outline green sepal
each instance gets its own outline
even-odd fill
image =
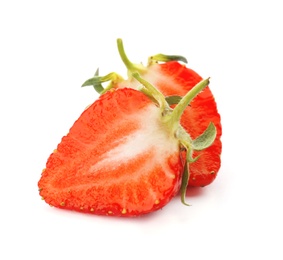
[[[100,94],[102,94],[113,87],[113,85],[117,83],[122,81],[123,79],[121,76],[116,73],[113,72],[108,74],[105,76],[101,77],[97,75],[96,74],[98,74],[98,69],[95,74],[95,76],[85,81],[82,85],[82,87],[89,86],[93,86],[96,91]],[[108,87],[104,89],[102,86],[102,83],[107,82],[110,81],[110,83]]]
[[[191,205],[185,202],[187,201],[185,201],[187,188],[190,174],[189,173],[188,164],[186,161],[183,174],[182,179],[180,191],[181,193],[181,201],[184,205],[189,206]]]
[[[94,75],[95,76],[99,76],[99,69],[98,67]]]
[[[117,45],[119,54],[124,64],[128,70],[128,76],[131,77],[131,73],[136,72],[142,74],[147,71],[147,68],[145,67],[141,64],[135,64],[130,61],[127,56],[125,52],[123,43],[122,39],[118,38],[117,41]]]
[[[138,72],[133,72],[132,75],[133,79],[134,78],[144,86],[144,87],[145,88],[141,87],[138,89],[145,94],[153,100],[157,101],[156,102],[159,106],[162,112],[163,112],[168,109],[169,109],[169,106],[163,94],[150,83],[143,78],[142,78]]]
[[[187,59],[185,57],[177,55],[172,55],[156,54],[158,55],[154,55],[149,58],[149,62],[151,60],[160,62],[177,61],[181,61],[185,63],[187,63]]]
[[[192,147],[193,149],[199,151],[208,148],[214,141],[216,137],[217,131],[215,125],[211,122],[208,126],[206,130],[198,137],[194,140],[192,142]]]
[[[199,159],[200,155],[199,155],[194,158],[192,156],[192,152],[186,152],[188,153],[187,156],[187,162],[189,163],[193,163]]]
[[[156,99],[152,94],[147,88],[143,86],[140,86],[136,89],[146,95],[148,98],[158,106],[159,106],[159,103],[157,99],[156,101]]]
[[[95,90],[99,93],[101,93],[105,90],[104,89],[101,83],[99,84],[98,82],[97,85],[93,86]],[[99,69],[98,67],[94,75],[95,76],[99,76]]]
[[[167,102],[170,106],[173,105],[178,104],[179,102],[182,98],[182,96],[169,96],[165,97],[165,98]]]

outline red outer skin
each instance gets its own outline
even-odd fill
[[[150,147],[141,155],[125,164],[117,165],[104,165],[95,174],[89,170],[93,165],[102,161],[103,156],[123,139],[118,139],[133,133],[140,127],[137,115],[149,106],[155,106],[145,95],[138,91],[126,88],[108,92],[97,100],[88,108],[82,114],[72,127],[67,135],[63,137],[61,142],[47,160],[46,167],[38,183],[40,194],[46,203],[59,208],[101,215],[124,216],[130,217],[145,214],[159,209],[166,205],[179,190],[183,168],[183,164],[179,153],[173,153],[162,159],[161,164],[150,161],[154,156],[154,147]],[[168,170],[171,177],[168,177],[168,172],[164,172],[164,168]],[[144,165],[148,166],[146,171],[143,171]]]
[[[185,111],[182,117],[181,122],[182,126],[186,129],[193,139],[199,136],[206,129],[210,122],[213,122],[217,130],[217,135],[213,144],[208,148],[200,152],[194,151],[194,157],[200,155],[200,158],[195,162],[190,165],[190,177],[188,186],[206,186],[213,182],[216,177],[221,165],[221,160],[220,156],[222,151],[222,145],[221,141],[222,129],[221,120],[214,97],[209,87],[206,87],[191,103],[189,107]],[[176,95],[184,96],[189,90],[202,80],[202,77],[200,76],[194,71],[175,61],[158,64],[154,64],[148,67],[147,72],[141,75],[161,91],[165,96]]]

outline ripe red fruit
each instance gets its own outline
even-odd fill
[[[214,97],[209,87],[206,87],[202,92],[197,95],[184,112],[181,119],[181,124],[190,135],[194,139],[204,132],[211,121],[216,126],[217,132],[216,138],[211,146],[204,150],[200,151],[194,151],[193,157],[199,157],[195,162],[190,165],[190,173],[189,186],[205,186],[210,184],[216,177],[221,165],[221,160],[222,144],[221,140],[222,130],[221,120]],[[194,71],[176,61],[170,61],[165,63],[155,63],[148,66],[147,72],[142,74],[143,78],[144,78],[159,89],[165,96],[183,96],[203,79]]]
[[[184,163],[183,150],[187,150],[187,161],[191,160],[190,153],[195,149],[199,150],[207,148],[213,141],[216,135],[215,128],[212,124],[197,138],[193,141],[180,124],[180,119],[184,110],[194,97],[206,87],[208,80],[203,81],[186,94],[173,110],[169,106],[163,95],[136,73],[132,75],[140,84],[140,91],[124,88],[110,91],[103,95],[82,113],[58,146],[48,159],[44,170],[38,183],[40,194],[47,203],[56,207],[90,213],[117,216],[136,216],[154,211],[166,205],[179,190],[181,185],[182,201],[184,202],[187,183],[188,171],[184,171]]]
[[[121,57],[128,70],[129,79],[125,80],[116,73],[111,73],[104,77],[99,77],[97,74],[92,78],[86,81],[83,86],[93,85],[98,92],[103,93],[112,88],[117,88],[130,87],[136,89],[141,85],[136,79],[131,76],[133,71],[138,71],[142,77],[153,85],[163,93],[170,102],[173,109],[179,100],[178,98],[183,96],[202,80],[202,77],[193,70],[180,63],[179,61],[186,62],[185,58],[181,56],[169,56],[160,54],[150,57],[147,67],[140,64],[134,64],[129,61],[124,51],[122,40],[117,39],[118,49]],[[198,158],[194,163],[190,164],[190,173],[188,186],[205,186],[210,184],[216,177],[221,165],[221,160],[222,144],[221,140],[222,130],[221,120],[214,97],[209,87],[206,87],[190,104],[185,110],[181,119],[181,124],[190,135],[194,139],[206,130],[209,123],[213,123],[217,130],[216,138],[213,144],[205,150],[193,152],[192,157]],[[111,80],[110,85],[104,89],[100,83]]]

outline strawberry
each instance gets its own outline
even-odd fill
[[[132,72],[138,71],[143,78],[151,83],[163,93],[173,108],[181,96],[183,96],[203,79],[193,70],[180,63],[179,61],[187,62],[185,58],[181,56],[171,56],[159,54],[150,57],[147,67],[140,64],[134,64],[130,62],[125,53],[122,40],[117,39],[118,49],[121,57],[128,70],[129,79],[125,80],[116,73],[111,73],[104,77],[99,77],[96,73],[96,76],[86,81],[83,86],[93,85],[98,92],[103,93],[112,88],[132,87],[136,90],[140,83],[131,76]],[[199,158],[194,163],[190,165],[190,171],[189,186],[205,186],[211,183],[216,177],[221,165],[221,160],[220,156],[222,151],[222,144],[221,139],[222,131],[221,120],[214,97],[209,87],[207,87],[195,98],[185,110],[181,119],[181,124],[187,132],[189,132],[192,138],[196,138],[204,131],[209,123],[213,122],[217,130],[217,134],[214,143],[207,149],[200,151],[194,151],[193,157]],[[111,80],[110,85],[104,89],[100,83]]]
[[[216,177],[221,165],[221,157],[222,145],[221,141],[222,129],[220,116],[218,112],[216,103],[212,93],[209,87],[206,87],[190,104],[185,111],[181,119],[181,123],[185,130],[189,132],[192,138],[195,138],[201,134],[206,128],[209,123],[213,122],[217,129],[217,135],[213,144],[208,148],[204,150],[194,152],[193,156],[198,158],[190,167],[190,173],[189,186],[205,186],[210,184]],[[149,66],[147,73],[143,74],[143,77],[160,89],[165,96],[184,96],[191,88],[203,79],[194,71],[175,61],[170,61],[162,64],[155,63]]]
[[[42,174],[38,184],[41,196],[48,204],[60,208],[101,215],[124,216],[136,216],[152,212],[165,206],[181,188],[182,201],[185,205],[184,200],[189,172],[189,165],[184,160],[190,161],[190,151],[205,149],[213,142],[217,131],[212,123],[198,138],[193,140],[180,124],[181,115],[193,98],[207,86],[208,80],[202,81],[183,97],[175,108],[171,109],[164,96],[137,73],[133,73],[133,77],[139,82],[139,91],[131,88],[125,88],[109,91],[103,95],[85,110],[70,129],[47,160],[46,167]],[[183,150],[187,151],[185,159]]]

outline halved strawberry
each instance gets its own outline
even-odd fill
[[[159,54],[150,57],[147,67],[140,64],[134,64],[130,62],[125,53],[122,40],[117,39],[118,49],[121,57],[128,70],[129,79],[125,80],[116,73],[111,73],[104,77],[96,76],[86,81],[83,86],[93,85],[98,92],[103,93],[112,88],[118,88],[129,87],[137,89],[140,83],[131,76],[133,71],[138,71],[142,77],[157,88],[174,103],[174,97],[177,97],[176,103],[180,100],[177,98],[184,95],[189,91],[198,83],[203,79],[193,70],[178,62],[186,62],[185,58],[181,56],[171,56]],[[211,183],[216,177],[221,165],[221,160],[220,156],[222,151],[222,144],[221,140],[222,130],[221,120],[214,97],[209,87],[207,87],[195,98],[185,110],[181,120],[181,124],[193,139],[200,135],[206,128],[211,121],[216,126],[217,134],[214,143],[207,149],[200,151],[194,151],[192,156],[198,158],[194,163],[190,165],[190,173],[189,186],[205,186]],[[110,85],[104,89],[100,83],[111,80]],[[172,104],[172,108],[176,105]]]
[[[214,97],[209,87],[207,87],[197,96],[195,98],[186,109],[181,119],[181,124],[190,134],[193,139],[200,135],[207,127],[210,122],[213,122],[217,130],[217,134],[215,140],[211,146],[204,150],[200,151],[194,151],[193,157],[199,157],[196,161],[190,165],[190,173],[189,186],[205,186],[211,183],[216,177],[221,165],[221,160],[222,144],[221,140],[222,130],[221,120]],[[156,63],[150,64],[146,72],[141,75],[155,86],[166,96],[183,96],[203,79],[194,71],[176,61],[170,61],[162,64]]]
[[[120,216],[136,216],[154,211],[166,205],[181,188],[183,203],[187,184],[188,171],[183,175],[184,164],[182,150],[187,150],[188,154],[195,149],[204,149],[210,145],[215,137],[215,128],[212,124],[199,138],[193,140],[179,123],[183,111],[195,96],[207,86],[208,80],[202,82],[194,87],[179,103],[174,110],[170,108],[163,95],[136,73],[133,76],[140,82],[140,91],[127,88],[110,91],[103,95],[82,113],[47,161],[46,166],[38,183],[40,194],[48,204],[61,208],[97,214]],[[186,180],[181,185],[181,178]]]

